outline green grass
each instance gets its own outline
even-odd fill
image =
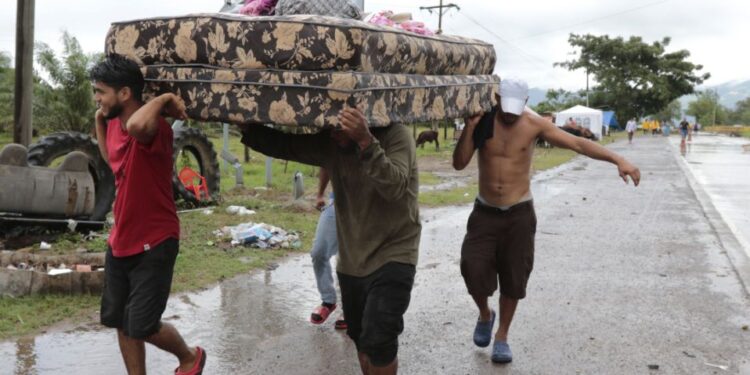
[[[742,137],[746,138],[750,138],[750,126],[745,126],[739,127],[723,125],[718,125],[716,126],[707,126],[702,128],[700,132],[712,132],[727,135],[731,133],[739,133]]]
[[[558,148],[536,148],[534,154],[532,162],[532,169],[535,171],[541,171],[558,166],[570,160],[578,154],[570,150]]]
[[[420,186],[427,185],[436,185],[442,182],[442,180],[437,176],[433,173],[429,172],[419,172],[419,182]]]
[[[0,148],[1,148],[6,144],[11,143],[13,140],[13,134],[10,132],[4,131],[6,132],[0,132]]]
[[[420,206],[431,207],[454,205],[458,205],[470,203],[475,199],[477,192],[477,186],[476,182],[473,182],[469,185],[448,190],[434,191],[423,192],[419,194],[419,200]]]
[[[22,298],[0,298],[0,339],[24,335],[32,332],[36,332],[52,324],[65,320],[81,321],[93,314],[100,301],[100,295],[36,295]]]

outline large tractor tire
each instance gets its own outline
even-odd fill
[[[194,205],[198,205],[215,202],[219,199],[220,183],[220,170],[217,155],[212,144],[208,138],[203,132],[196,128],[180,128],[174,132],[173,153],[173,158],[175,162],[175,169],[173,175],[173,187],[176,197]],[[182,161],[188,158],[192,161],[188,165],[205,178],[208,191],[210,196],[210,200],[200,200],[192,191],[188,190],[178,177],[179,169],[181,169]]]
[[[88,219],[94,221],[104,221],[107,214],[112,208],[112,203],[115,197],[115,186],[113,174],[108,164],[101,156],[97,141],[88,135],[76,132],[61,132],[51,134],[42,138],[36,143],[29,146],[27,161],[29,165],[40,166],[49,166],[55,160],[74,151],[80,151],[87,155],[89,162],[89,170],[94,180],[95,192],[95,206],[92,214]]]

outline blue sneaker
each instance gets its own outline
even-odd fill
[[[473,340],[476,345],[480,347],[486,347],[490,344],[492,337],[492,330],[496,315],[495,310],[491,310],[491,319],[488,321],[481,321],[479,318],[474,331]]]
[[[493,346],[492,354],[491,358],[492,362],[497,363],[508,363],[512,361],[512,353],[510,348],[507,342],[499,341],[496,340]]]

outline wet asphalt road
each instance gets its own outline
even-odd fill
[[[662,137],[640,137],[632,147],[623,142],[609,146],[638,164],[644,174],[641,187],[623,184],[612,165],[579,157],[562,167],[536,176],[533,185],[538,221],[536,262],[526,299],[519,304],[509,340],[515,356],[512,365],[492,365],[489,350],[473,346],[471,335],[477,312],[463,285],[458,264],[461,244],[470,207],[451,207],[421,211],[424,225],[417,276],[399,352],[402,374],[750,374],[750,333],[741,327],[750,324],[750,300],[711,219],[693,190],[676,147]],[[307,323],[308,314],[318,301],[311,264],[308,255],[285,259],[276,269],[240,276],[201,292],[173,296],[164,317],[181,330],[188,342],[205,346],[209,356],[205,374],[358,374],[354,347],[342,332],[334,332],[332,318],[321,327]],[[124,373],[114,334],[93,322],[65,330],[53,329],[47,334],[0,343],[0,374],[89,374]],[[149,346],[147,353],[150,374],[167,374],[176,367],[173,358]],[[727,366],[727,371],[706,364]]]

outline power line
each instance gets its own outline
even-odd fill
[[[431,14],[434,8],[438,10],[438,17],[439,17],[437,34],[442,34],[442,20],[443,16],[450,8],[454,8],[460,11],[460,7],[452,3],[446,4],[448,5],[443,5],[443,0],[440,0],[439,5],[435,6],[420,6],[419,10],[428,10]],[[445,7],[445,11],[443,10]]]
[[[544,35],[561,31],[568,31],[573,28],[584,25],[597,22],[601,20],[614,17],[646,8],[664,3],[671,0],[662,0],[651,3],[646,4],[641,6],[628,9],[619,12],[606,15],[578,23],[574,24],[567,25],[559,28],[549,30],[538,33],[525,36],[513,39],[511,41],[517,41],[536,37]]]
[[[538,64],[546,68],[548,64],[540,58],[533,55],[514,45],[514,44],[503,38],[493,31],[477,21],[464,12],[463,11],[458,13],[460,13],[470,21],[490,34],[498,40],[504,43],[513,49],[517,51],[530,62],[534,64]]]

